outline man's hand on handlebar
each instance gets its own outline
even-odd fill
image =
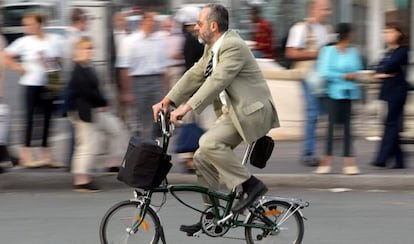
[[[155,123],[159,122],[158,121],[158,114],[162,109],[165,115],[167,112],[171,102],[171,100],[165,97],[161,101],[157,103],[152,106],[153,114],[153,118]]]
[[[184,105],[170,112],[170,121],[175,124],[177,124],[179,120],[181,120],[184,115],[188,112],[192,110],[191,106],[187,105],[189,104],[184,104]],[[158,114],[162,109],[165,115],[166,114],[171,103],[171,100],[165,97],[165,98],[160,101],[159,103],[155,104],[152,106],[153,112],[154,122],[157,122],[158,118]]]
[[[183,104],[185,105],[181,106],[175,110],[170,113],[170,121],[176,125],[177,125],[178,121],[181,120],[186,113],[192,110],[191,106],[187,105],[189,104]]]

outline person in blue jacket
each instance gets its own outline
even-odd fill
[[[382,86],[380,92],[380,99],[387,102],[388,112],[384,122],[384,130],[382,140],[380,146],[372,165],[380,167],[386,167],[388,159],[395,158],[395,164],[390,168],[404,168],[404,160],[403,153],[400,146],[400,138],[399,134],[402,116],[409,86],[406,79],[406,67],[408,63],[408,58],[409,48],[404,45],[406,36],[401,27],[396,23],[388,23],[385,27],[383,35],[384,40],[387,46],[386,52],[377,67],[374,77],[382,81]]]
[[[344,133],[343,139],[344,143],[343,153],[344,161],[343,173],[349,175],[359,174],[359,170],[356,164],[355,156],[352,151],[352,138],[351,127],[352,101],[361,98],[361,92],[356,80],[358,71],[362,70],[362,62],[360,54],[357,48],[352,46],[352,26],[348,23],[339,23],[336,29],[338,40],[336,44],[323,47],[317,61],[317,71],[327,82],[326,93],[328,97],[327,109],[329,120],[326,144],[326,153],[322,158],[319,166],[314,172],[318,174],[325,174],[330,173],[332,160],[334,127],[336,123],[343,123]]]

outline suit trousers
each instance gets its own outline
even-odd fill
[[[195,152],[194,161],[198,178],[198,184],[209,188],[213,190],[218,190],[220,185],[219,176],[230,190],[231,189],[239,185],[251,177],[251,175],[246,166],[243,166],[233,150],[237,146],[243,141],[233,124],[228,114],[224,114],[218,118],[213,126],[203,134],[199,141],[199,149]]]

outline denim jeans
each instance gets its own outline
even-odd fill
[[[316,136],[316,127],[318,116],[322,113],[320,105],[320,99],[312,93],[310,87],[305,83],[307,82],[302,81],[302,85],[305,104],[305,131],[303,145],[303,156],[314,156],[315,152]]]

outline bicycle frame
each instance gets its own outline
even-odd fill
[[[259,228],[265,230],[273,231],[277,229],[277,226],[259,210],[261,209],[257,207],[249,209],[249,213],[246,217],[244,221],[239,220],[240,214],[234,214],[231,210],[234,200],[239,197],[236,188],[233,189],[228,193],[212,190],[206,187],[192,184],[180,184],[168,185],[165,180],[165,184],[159,187],[146,191],[142,195],[135,189],[135,199],[130,199],[139,202],[144,205],[140,214],[141,218],[137,220],[137,222],[131,229],[131,231],[136,231],[145,217],[146,212],[149,207],[151,207],[151,201],[153,193],[161,193],[165,194],[169,193],[183,205],[200,212],[203,212],[196,209],[179,198],[175,193],[180,192],[193,192],[206,195],[210,202],[213,210],[214,218],[218,220],[217,223],[224,226],[231,227],[244,227]],[[252,213],[263,220],[265,224],[261,225],[255,224],[247,224],[246,221]],[[243,166],[247,163],[254,146],[254,144],[249,144],[246,149],[243,159]],[[257,206],[260,206],[265,198],[263,198],[259,201]],[[223,208],[224,211],[220,217],[220,214],[219,208]],[[224,201],[225,205],[224,207],[220,205],[220,200]]]
[[[136,222],[129,230],[130,235],[135,233],[143,222],[145,218],[146,213],[151,206],[151,201],[153,193],[161,193],[165,194],[169,193],[182,204],[192,209],[200,212],[204,214],[204,211],[198,210],[182,200],[174,193],[181,192],[193,192],[203,194],[210,200],[211,207],[213,210],[214,217],[217,221],[217,225],[221,225],[227,227],[244,227],[257,228],[269,231],[277,231],[279,226],[295,213],[299,212],[301,217],[304,218],[300,210],[301,209],[308,206],[309,202],[303,202],[297,199],[291,199],[276,197],[270,197],[264,196],[255,203],[255,205],[248,208],[248,213],[245,217],[244,221],[239,220],[240,213],[233,213],[231,210],[234,200],[240,198],[235,187],[228,193],[212,190],[206,187],[192,184],[177,184],[169,185],[166,178],[162,185],[156,188],[141,193],[137,190],[134,191],[134,199],[129,199],[140,203],[142,207],[139,217]],[[263,208],[265,203],[273,200],[282,201],[290,204],[289,210],[293,209],[289,215],[281,216],[281,221],[277,224],[267,217]],[[163,148],[166,152],[168,146],[169,140],[174,130],[174,126],[165,119],[164,114],[160,112],[159,116],[162,127],[163,137]],[[242,164],[246,165],[254,147],[254,143],[248,145],[243,156]],[[263,221],[263,224],[248,224],[247,221],[252,215],[259,218]],[[164,230],[160,230],[162,240],[165,244]],[[225,206],[220,206],[220,200],[225,201]],[[225,210],[220,217],[220,208]],[[200,231],[194,235],[197,236],[202,232]]]
[[[304,202],[299,199],[292,199],[288,198],[264,196],[258,200],[257,204],[248,209],[249,213],[245,216],[243,221],[239,220],[240,214],[234,214],[231,210],[232,205],[234,200],[237,199],[237,194],[234,190],[227,194],[222,192],[210,190],[209,188],[190,184],[178,184],[176,185],[171,185],[159,187],[148,191],[141,195],[136,191],[135,195],[136,197],[130,201],[137,201],[144,205],[140,214],[141,218],[137,220],[135,224],[131,229],[131,234],[135,232],[141,224],[145,216],[147,209],[151,207],[152,194],[157,193],[162,193],[166,194],[169,193],[176,198],[179,202],[188,207],[194,209],[193,207],[183,201],[174,194],[177,192],[193,192],[207,195],[211,201],[214,215],[218,225],[222,225],[228,227],[248,227],[271,231],[277,231],[280,226],[296,212],[299,212],[302,218],[305,218],[300,210],[309,206],[309,202]],[[267,217],[262,207],[265,203],[274,200],[281,201],[289,203],[291,211],[287,211],[288,215],[281,216],[281,220],[277,224]],[[252,215],[254,215],[264,221],[263,224],[249,224],[245,222]],[[222,200],[226,202],[223,213],[220,217],[219,207],[221,207],[217,200]],[[200,235],[197,232],[195,236]],[[163,235],[162,239],[166,238]]]

